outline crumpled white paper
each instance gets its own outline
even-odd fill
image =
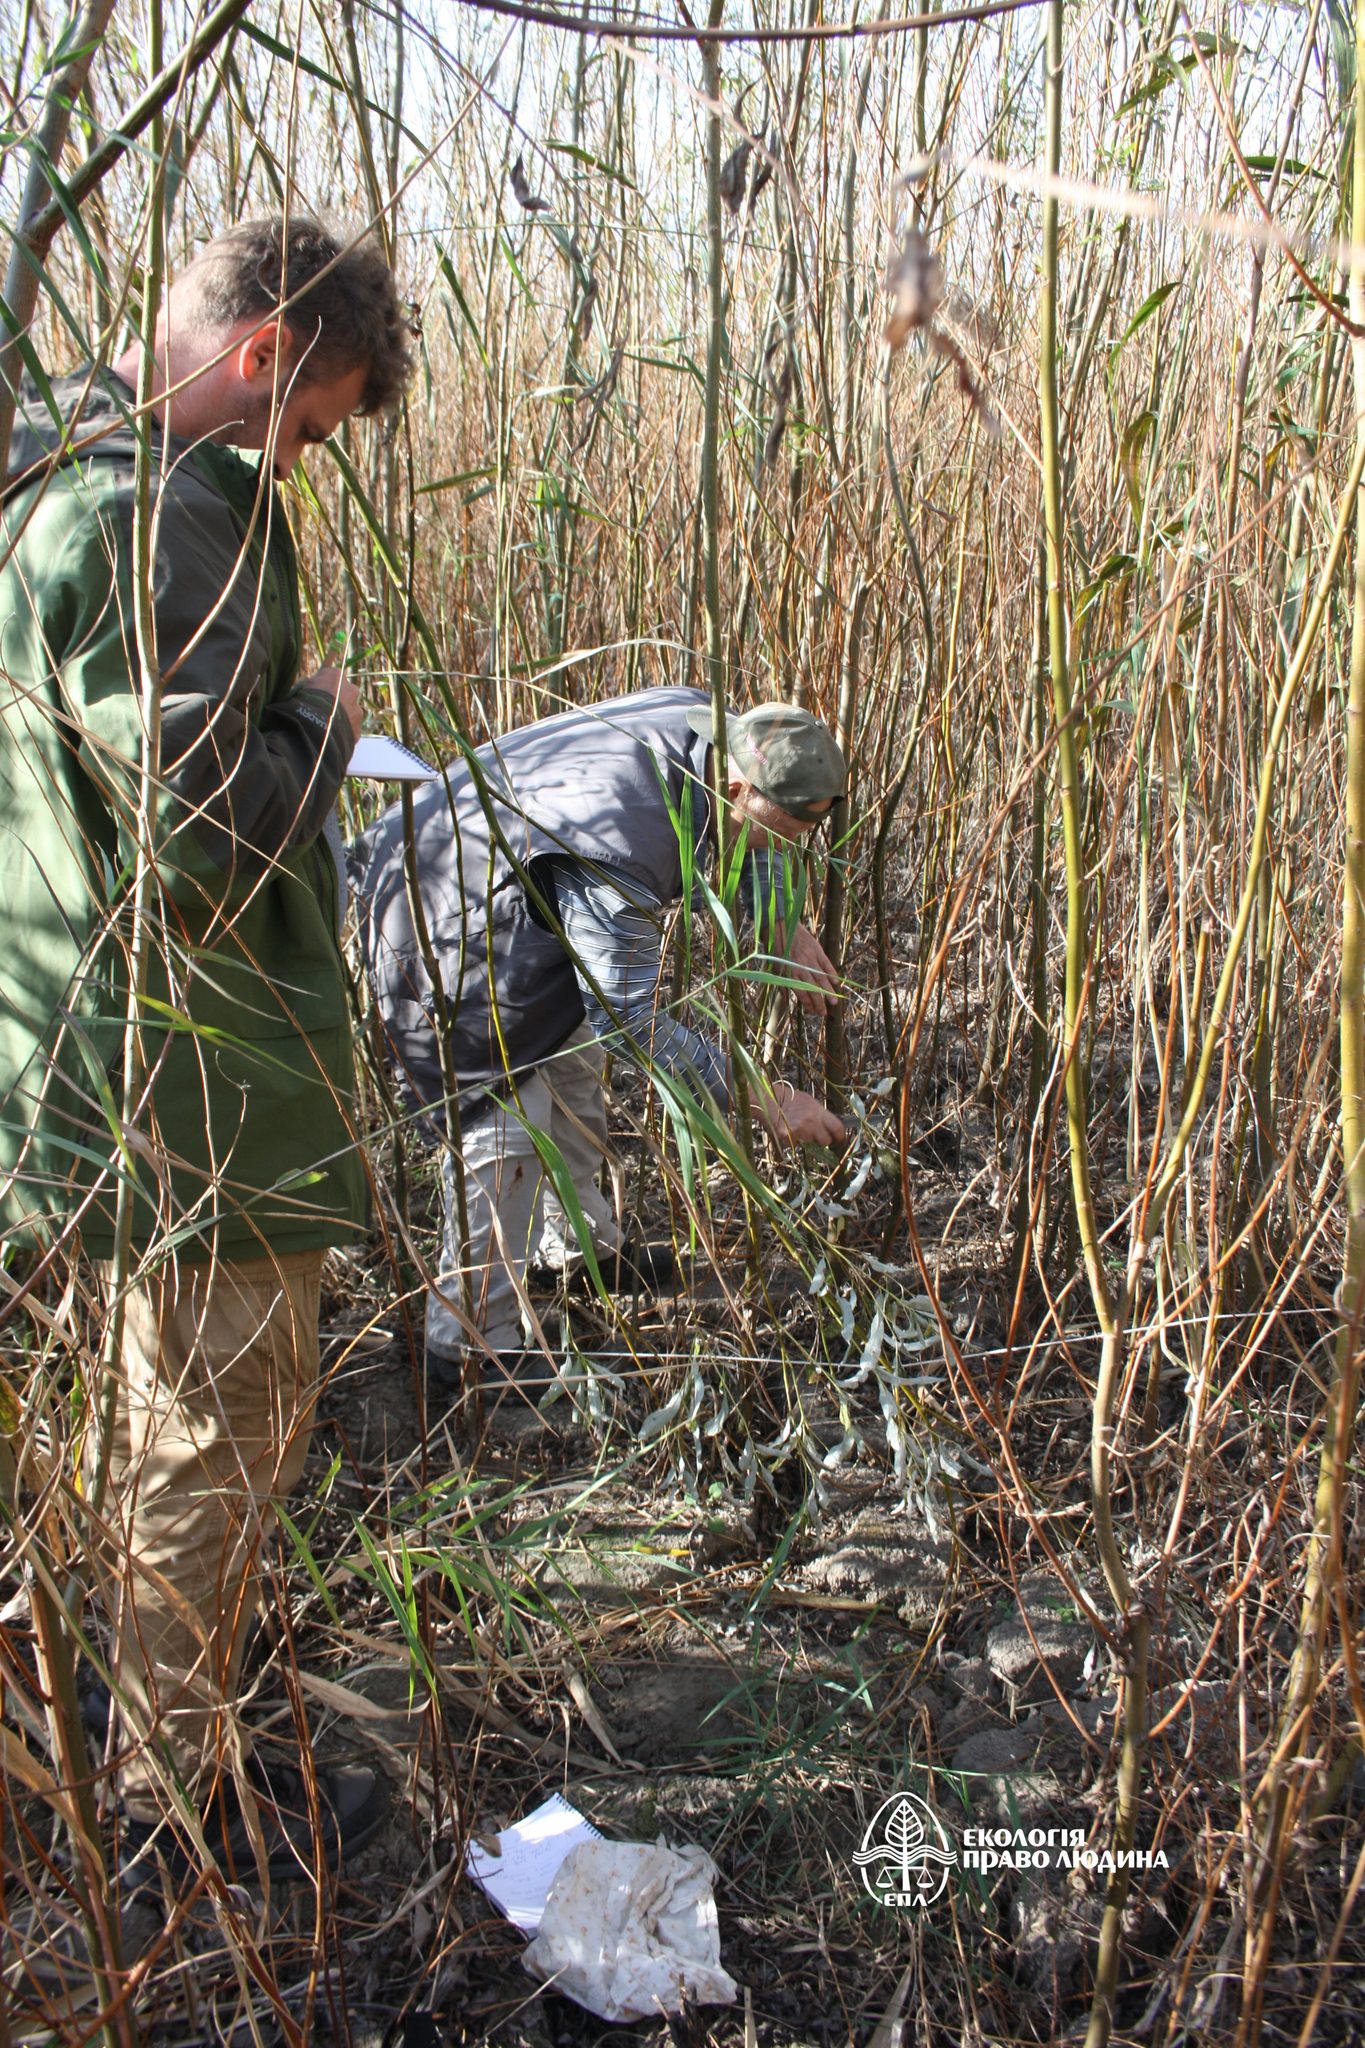
[[[737,1998],[736,1983],[720,1965],[719,1927],[713,1893],[717,1869],[703,1850],[693,1845],[677,1851],[658,1845],[594,1840],[571,1849],[554,1878],[537,1935],[523,1955],[525,1968],[603,2019],[614,2022],[680,2012],[682,1995],[697,2004],[730,2004]]]

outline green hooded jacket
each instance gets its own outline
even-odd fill
[[[52,386],[64,428],[30,386],[24,387],[0,529],[0,891],[6,940],[0,958],[0,1226],[8,1236],[43,1245],[70,1231],[95,1258],[111,1253],[118,1180],[133,1177],[136,1244],[162,1243],[185,1259],[242,1258],[328,1245],[350,1237],[365,1214],[365,1181],[352,1123],[352,1038],[339,942],[340,876],[323,836],[349,756],[350,732],[326,693],[297,688],[301,638],[296,560],[279,498],[258,466],[225,449],[152,434],[155,660],[162,676],[161,765],[152,821],[155,868],[137,1108],[120,1129],[143,730],[132,577],[135,438],[126,386],[87,374]]]

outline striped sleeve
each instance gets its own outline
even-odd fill
[[[589,1027],[609,1051],[621,1050],[647,1068],[655,1066],[710,1093],[726,1111],[731,1104],[727,1064],[722,1050],[671,1014],[660,1002],[662,904],[633,885],[630,899],[608,879],[572,860],[550,862],[562,929],[575,966]]]

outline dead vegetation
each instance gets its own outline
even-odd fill
[[[312,9],[270,26],[248,14],[171,83],[157,180],[140,153],[83,182],[147,58],[142,15],[101,23],[66,153],[83,234],[56,233],[32,342],[52,367],[115,342],[133,306],[155,204],[176,262],[203,229],[297,190],[309,203],[380,220],[422,312],[423,367],[396,433],[351,432],[292,489],[317,650],[359,660],[371,716],[433,754],[572,702],[721,668],[731,698],[795,693],[840,728],[858,771],[819,904],[848,981],[842,1026],[821,1042],[749,986],[742,1029],[848,1105],[849,1157],[757,1161],[616,1075],[623,1204],[675,1238],[692,1282],[677,1303],[538,1303],[566,1368],[548,1436],[472,1446],[422,1401],[420,1331],[434,1164],[372,1067],[364,1077],[375,1229],[330,1269],[324,1420],[279,1543],[245,1711],[264,1734],[382,1765],[391,1821],[336,1894],[297,1884],[262,1902],[217,1882],[122,1930],[99,1911],[106,1812],[98,1618],[84,1596],[75,1444],[102,1337],[78,1267],[5,1256],[4,1987],[0,2037],[16,2041],[587,2044],[605,2030],[521,1973],[520,1942],[461,1873],[465,1843],[561,1788],[608,1834],[699,1841],[717,1860],[723,1953],[745,2002],[614,2035],[732,2045],[894,2042],[1352,2043],[1362,2034],[1358,1468],[1353,1443],[1362,1295],[1356,812],[1365,639],[1351,609],[1359,464],[1350,247],[1357,32],[1336,0],[1256,14],[1058,6],[1061,98],[1047,104],[1044,18],[1031,10],[871,39],[753,41],[722,50],[709,104],[696,47],[518,27],[497,15]],[[883,1798],[916,1789],[954,1830],[1052,1829],[1162,1854],[1123,1894],[1098,1869],[961,1870],[929,1915],[877,1906],[851,1860]],[[14,221],[60,26],[35,5],[9,26],[2,191]],[[724,939],[680,930],[700,1011],[732,1033]],[[152,8],[168,48],[187,48],[195,24]]]

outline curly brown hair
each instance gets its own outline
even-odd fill
[[[374,236],[341,234],[307,214],[249,219],[213,238],[195,259],[187,276],[193,279],[200,317],[218,329],[281,311],[301,354],[300,381],[307,384],[334,380],[363,367],[366,379],[359,411],[367,416],[393,409],[399,401],[413,369],[413,327],[382,249]]]

